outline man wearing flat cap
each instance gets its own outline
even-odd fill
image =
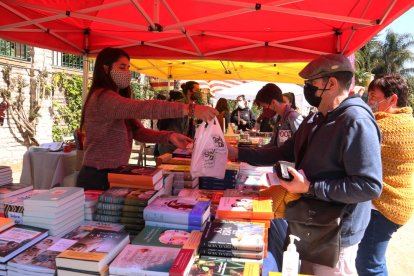
[[[345,56],[337,54],[322,55],[308,64],[299,74],[305,80],[304,95],[307,101],[313,106],[318,107],[318,112],[309,115],[304,120],[295,134],[280,147],[275,147],[259,149],[229,147],[229,158],[258,166],[270,166],[281,160],[295,162],[295,168],[288,169],[293,177],[292,181],[288,182],[281,180],[280,184],[290,192],[301,194],[301,199],[308,198],[336,204],[346,204],[340,232],[341,241],[338,247],[339,256],[333,265],[327,265],[322,254],[318,260],[310,262],[300,256],[302,260],[302,273],[317,275],[356,275],[355,260],[358,245],[370,220],[370,200],[377,198],[382,190],[382,171],[380,151],[380,132],[372,112],[358,95],[349,96],[349,90],[354,72],[353,68],[350,62]],[[305,236],[299,237],[306,240]]]

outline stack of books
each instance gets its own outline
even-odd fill
[[[99,200],[96,206],[96,212],[94,216],[94,220],[98,221],[118,223],[125,225],[125,229],[132,235],[138,234],[144,226],[143,212],[145,207],[156,199],[162,191],[148,190],[125,188],[111,188],[99,196]]]
[[[58,275],[83,275],[81,274],[103,275],[107,274],[109,264],[122,250],[130,242],[128,233],[122,231],[117,232],[99,229],[94,229],[89,233],[80,239],[56,257],[56,265],[58,269]],[[130,256],[134,258],[136,256]]]
[[[48,191],[46,190],[31,190],[26,192],[13,196],[9,198],[4,201],[4,213],[5,217],[10,218],[14,220],[16,224],[19,224],[23,222],[24,204],[24,200],[29,198],[33,196]]]
[[[241,196],[246,197],[244,196],[251,197],[259,197],[261,188],[261,186],[238,184],[235,189],[228,189],[224,191],[223,196],[226,197],[239,197]]]
[[[104,191],[100,190],[89,190],[85,191],[85,201],[84,205],[85,217],[85,221],[92,221],[96,210],[96,206],[98,202],[99,196],[103,194]]]
[[[104,229],[117,232],[122,231],[123,227],[119,225],[104,223],[98,223],[88,222],[67,234],[61,238],[55,237],[49,237],[31,247],[11,260],[7,263],[8,275],[15,276],[26,275],[37,276],[49,275],[51,276],[56,275],[56,269],[57,269],[55,260],[56,256],[67,249],[79,240],[87,235],[94,229]],[[59,275],[64,275],[68,271],[59,272]]]
[[[231,189],[235,188],[238,171],[234,170],[226,169],[224,179],[222,179],[211,177],[199,177],[199,187],[200,189],[221,190]]]
[[[24,200],[23,224],[49,229],[51,236],[61,236],[71,231],[79,226],[84,221],[84,205],[85,197],[83,188],[73,187],[57,187]]]
[[[170,196],[168,197],[160,197],[155,200],[144,209],[144,218],[146,226],[155,226],[188,230],[202,230],[210,217],[210,201],[200,200],[195,200],[191,198]]]
[[[110,187],[117,187],[130,188],[150,190],[158,190],[162,189],[163,185],[163,170],[158,168],[148,167],[142,167],[134,165],[124,165],[108,173],[108,180],[110,184]]]
[[[219,206],[216,213],[216,219],[225,220],[230,220],[248,222],[255,222],[264,223],[267,228],[270,227],[270,222],[274,217],[273,206],[271,198],[259,197],[222,197],[220,200]]]
[[[217,210],[220,199],[225,191],[221,190],[213,190],[191,189],[182,189],[178,195],[178,197],[184,197],[191,198],[194,200],[203,200],[210,201],[210,213],[212,220],[215,216]]]
[[[260,264],[252,262],[243,262],[222,258],[197,258],[194,262],[187,276],[212,275],[235,275],[252,276],[256,276],[260,275]]]
[[[0,263],[5,263],[28,248],[40,241],[48,236],[48,230],[36,227],[29,226],[25,225],[14,225],[0,232]]]
[[[215,221],[207,224],[202,236],[199,249],[199,254],[201,258],[207,257],[226,258],[232,259],[237,258],[243,261],[262,260],[266,254],[267,234],[267,230],[263,224],[258,223],[228,222]]]
[[[0,166],[0,186],[3,185],[8,184],[13,182],[12,173],[11,167],[7,166]]]
[[[172,190],[172,195],[178,195],[182,189],[188,188],[189,189],[193,189],[197,188],[199,183],[199,179],[198,177],[192,178],[191,174],[186,174],[182,172],[173,172],[174,178]]]
[[[33,189],[33,186],[28,184],[15,184],[9,183],[11,184],[7,184],[0,186],[0,213],[4,213],[4,202],[11,198],[12,197],[23,193]]]

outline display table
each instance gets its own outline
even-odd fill
[[[72,151],[68,153],[60,152],[41,152],[27,151],[23,157],[23,166],[20,183],[28,184],[32,184],[35,189],[49,189],[55,186],[62,185],[65,177],[74,173],[76,164],[76,151]]]

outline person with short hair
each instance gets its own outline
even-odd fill
[[[360,276],[379,275],[388,275],[386,260],[385,254],[391,237],[400,227],[408,222],[412,216],[414,211],[414,121],[412,108],[408,106],[409,89],[406,81],[401,75],[392,74],[375,78],[368,87],[368,104],[373,111],[382,135],[381,145],[382,149],[381,153],[383,178],[383,191],[379,198],[372,201],[371,219],[359,247],[356,260],[357,271]]]
[[[236,99],[237,108],[231,113],[230,118],[230,122],[235,124],[237,126],[238,130],[246,131],[247,130],[253,129],[255,126],[256,120],[256,116],[248,106],[244,95],[239,95]]]
[[[294,135],[280,147],[260,148],[256,149],[228,147],[229,158],[259,166],[268,166],[282,160],[295,162],[295,168],[287,168],[294,178],[289,182],[280,179],[280,185],[290,193],[298,194],[302,197],[310,197],[316,200],[345,204],[345,214],[342,218],[340,234],[341,240],[340,247],[336,248],[339,252],[339,259],[333,267],[302,260],[301,273],[316,275],[356,275],[355,259],[358,248],[358,244],[362,239],[369,222],[371,211],[371,200],[378,198],[382,190],[382,171],[380,149],[380,132],[372,112],[366,103],[358,96],[347,97],[354,73],[353,66],[345,56],[338,54],[322,55],[310,62],[299,74],[305,80],[304,93],[305,99],[313,106],[318,107],[318,112],[307,116]],[[318,257],[322,263],[322,256]],[[318,212],[315,216],[319,219]]]
[[[230,110],[228,102],[225,98],[219,98],[219,99],[216,104],[215,108],[219,113],[219,115],[217,117],[219,123],[222,130],[225,131],[227,128],[230,121]]]
[[[268,83],[259,90],[257,94],[254,102],[264,110],[269,109],[273,112],[274,115],[278,114],[278,118],[275,125],[270,143],[267,145],[272,145],[281,146],[288,138],[292,137],[299,127],[304,118],[287,104],[283,102],[283,97],[281,89],[277,85],[273,83]]]

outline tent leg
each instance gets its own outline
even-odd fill
[[[89,67],[89,63],[88,56],[86,53],[83,57],[84,61],[83,59],[83,80],[82,97],[82,102],[84,105],[88,91],[88,85]]]

